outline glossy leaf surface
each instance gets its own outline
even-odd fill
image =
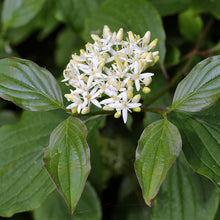
[[[207,179],[195,173],[189,166],[185,160],[181,155],[175,162],[169,171],[165,180],[161,187],[160,191],[158,195],[154,201],[154,205],[152,213],[152,220],[175,220],[179,219],[184,220],[210,220],[214,219],[215,213],[217,209],[219,201],[219,193],[217,189],[214,184]]]
[[[62,94],[59,86],[56,80],[50,72],[45,69],[40,67],[34,63],[30,61],[17,58],[8,58],[0,60],[0,96],[4,99],[9,100],[13,102],[20,107],[28,110],[37,111],[41,111],[50,110],[63,107],[63,103]]]
[[[5,30],[10,27],[14,27],[13,28],[22,26],[28,23],[32,19],[34,18],[36,14],[40,11],[42,7],[46,0],[4,0],[2,17],[3,29]]]
[[[24,112],[19,122],[13,125],[6,125],[0,128],[0,204],[0,216],[4,216],[8,217],[18,212],[28,211],[38,207],[50,192],[55,188],[46,171],[43,165],[43,148],[48,145],[50,133],[65,117],[64,115],[57,112]]]
[[[87,178],[90,171],[90,152],[86,140],[87,130],[84,124],[78,119],[73,117],[70,117],[64,121],[57,126],[51,134],[49,146],[46,148],[44,160],[45,166],[54,182],[67,203],[70,211],[73,213],[79,200],[85,184]]]
[[[99,199],[93,187],[87,182],[85,186],[84,192],[83,192],[75,211],[73,215],[71,215],[68,211],[68,210],[64,201],[57,191],[56,191],[49,196],[41,206],[40,208],[35,211],[34,212],[34,220],[50,220],[48,219],[55,220],[101,220],[102,213],[101,212],[101,207]]]
[[[215,56],[207,59],[197,64],[192,70],[178,85],[175,92],[172,107],[172,109],[185,110],[183,111],[194,112],[199,111],[211,105],[217,101],[220,96],[220,56]]]
[[[139,141],[138,147],[136,152],[136,156],[135,167],[139,182],[141,186],[144,199],[147,204],[151,207],[151,202],[158,192],[161,185],[165,177],[168,170],[178,155],[181,149],[181,138],[178,129],[171,123],[167,119],[163,119],[153,123],[146,128],[143,132]]]
[[[179,129],[183,140],[183,150],[189,163],[195,171],[209,178],[214,182],[220,186],[220,110],[220,102],[218,101],[214,106],[206,110],[196,113],[189,113],[179,112],[172,115],[172,119],[173,121]]]

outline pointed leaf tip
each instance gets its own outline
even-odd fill
[[[135,169],[138,180],[142,190],[143,197],[147,205],[151,206],[153,198],[156,196],[168,170],[179,154],[182,146],[181,137],[177,128],[171,123],[167,119],[163,119],[153,123],[146,128],[141,135],[136,153]]]
[[[50,139],[50,143],[48,147],[45,151],[44,161],[46,169],[57,187],[59,191],[64,198],[68,206],[71,213],[73,213],[80,198],[82,192],[84,188],[85,183],[91,168],[90,163],[90,153],[88,145],[86,141],[87,130],[84,124],[77,118],[70,117],[59,125],[54,130],[51,135]]]

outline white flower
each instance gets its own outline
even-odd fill
[[[133,103],[129,101],[127,101],[127,95],[124,95],[122,99],[114,103],[112,103],[108,104],[109,107],[114,108],[115,108],[118,113],[121,114],[122,111],[122,115],[124,123],[128,122],[127,121],[127,112],[129,111],[131,112],[130,108],[131,109],[133,109],[141,106],[141,103]]]
[[[116,110],[115,117],[118,118],[122,113],[124,124],[127,120],[127,113],[129,112],[141,110],[139,101],[141,97],[139,93],[141,87],[144,92],[150,92],[150,88],[146,87],[151,83],[151,77],[155,74],[144,71],[150,66],[154,65],[159,60],[158,51],[151,51],[156,47],[157,39],[150,42],[150,31],[146,32],[143,38],[129,31],[127,40],[123,40],[123,29],[121,28],[117,33],[110,30],[108,26],[105,25],[103,31],[103,38],[101,38],[97,35],[93,34],[91,36],[95,43],[87,43],[85,50],[81,49],[80,51],[80,55],[73,54],[72,58],[63,73],[64,77],[63,82],[72,87],[69,94],[64,95],[72,103],[66,107],[74,113],[88,114],[90,110],[90,106],[93,105],[104,110]]]

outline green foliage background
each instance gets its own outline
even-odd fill
[[[117,31],[120,27],[124,27],[125,32],[130,30],[142,36],[149,29],[152,33],[152,40],[156,37],[160,40],[157,48],[160,52],[160,63],[151,70],[155,73],[151,87],[152,93],[143,96],[143,103],[150,107],[165,107],[170,106],[179,111],[170,113],[168,118],[179,130],[182,138],[183,146],[183,151],[168,172],[159,193],[152,202],[152,208],[147,207],[141,193],[134,169],[135,153],[139,137],[146,126],[163,117],[152,112],[135,113],[130,116],[126,125],[110,116],[106,118],[100,117],[85,123],[88,131],[87,141],[90,147],[91,165],[92,169],[81,198],[73,216],[69,214],[63,199],[54,191],[55,187],[44,168],[42,160],[44,148],[49,145],[49,137],[54,128],[68,117],[60,110],[45,112],[29,112],[21,109],[10,102],[0,99],[0,215],[16,220],[22,219],[47,220],[53,219],[94,220],[104,219],[177,220],[181,219],[194,220],[216,220],[220,219],[219,197],[220,169],[220,135],[219,92],[220,85],[216,83],[210,95],[213,103],[218,102],[209,108],[196,113],[193,104],[188,108],[189,100],[193,103],[204,94],[204,88],[198,89],[197,97],[189,95],[191,88],[190,84],[194,79],[188,77],[179,87],[178,93],[174,94],[177,83],[191,71],[198,72],[194,67],[198,63],[206,58],[220,54],[220,1],[212,0],[94,0],[0,0],[0,59],[10,57],[17,57],[30,60],[47,69],[43,70],[44,77],[35,80],[31,74],[29,83],[39,82],[44,84],[40,93],[36,93],[34,98],[42,97],[46,100],[53,100],[46,106],[41,106],[40,110],[51,110],[57,105],[62,106],[62,96],[67,88],[61,83],[63,70],[71,58],[71,54],[79,51],[87,41],[92,41],[90,37],[91,33],[101,34],[104,25],[108,25],[113,31]],[[54,83],[53,91],[47,90],[53,79],[46,74],[48,69],[57,78],[63,94]],[[0,60],[1,67],[0,72],[7,72],[6,60]],[[25,69],[29,64],[20,60],[19,68],[25,73]],[[183,94],[188,97],[186,105],[180,103]],[[168,170],[173,160],[172,153],[169,163],[164,165]],[[147,152],[151,150],[147,144],[140,142],[141,148],[146,146]],[[13,95],[8,89],[8,96],[3,98],[11,100]],[[27,105],[17,98],[14,103],[21,105]],[[8,88],[18,81],[8,80]],[[208,62],[214,61],[219,65],[219,56]],[[36,65],[31,63],[31,68],[39,70]],[[25,109],[33,110],[35,104]],[[0,76],[0,83],[7,79]],[[161,155],[168,154],[165,148]],[[158,188],[150,192],[154,195]],[[201,69],[201,77],[204,68],[196,66]],[[183,112],[190,108],[192,112]],[[188,86],[188,93],[183,93]],[[170,102],[174,95],[174,103]],[[85,142],[83,134],[81,142]],[[165,177],[166,169],[161,178]],[[212,76],[214,80],[216,70]],[[159,124],[164,125],[162,119]],[[208,76],[207,82],[211,81]],[[150,185],[154,186],[155,182]]]

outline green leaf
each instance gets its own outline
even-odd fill
[[[177,125],[180,130],[181,135],[183,140],[183,150],[189,163],[195,171],[209,178],[214,182],[220,186],[220,110],[220,102],[218,101],[214,106],[206,110],[196,113],[188,113],[184,112],[172,113],[171,115],[173,122]]]
[[[45,201],[40,208],[34,211],[34,220],[88,220],[101,220],[101,215],[102,217],[100,202],[98,197],[93,187],[87,182],[85,185],[85,188],[80,199],[75,211],[73,215],[70,214],[67,209],[64,201],[60,196],[57,191],[56,191],[49,196]]]
[[[184,110],[185,111],[194,112],[199,111],[211,105],[217,101],[220,96],[220,56],[214,56],[203,61],[197,64],[191,71],[187,77],[186,77],[179,83],[175,92],[172,107],[172,109]]]
[[[79,119],[72,117],[70,117],[64,121],[57,126],[52,133],[50,138],[50,142],[48,148],[46,148],[44,158],[45,166],[54,182],[68,205],[70,211],[73,213],[79,200],[85,184],[85,182],[91,169],[90,164],[90,152],[86,140],[87,130],[83,123]]]
[[[41,111],[50,110],[63,107],[62,101],[62,94],[60,88],[55,79],[51,73],[45,69],[40,67],[34,63],[30,61],[16,58],[8,58],[0,60],[0,97],[7,100],[13,101],[17,105],[25,109],[35,111]]]
[[[138,147],[136,153],[135,169],[138,177],[139,182],[141,186],[144,199],[147,205],[151,206],[151,202],[158,192],[161,185],[165,177],[168,170],[178,155],[181,149],[181,138],[178,129],[171,123],[167,119],[163,119],[153,123],[146,128],[143,132],[139,141]]]
[[[125,32],[131,30],[136,34],[144,35],[146,31],[150,30],[152,35],[152,39],[158,38],[158,45],[155,49],[160,51],[160,62],[163,63],[165,55],[165,34],[160,16],[153,6],[148,2],[144,0],[135,0],[137,1],[129,0],[106,0],[101,6],[98,12],[93,14],[88,21],[87,25],[87,29],[85,33],[86,40],[89,40],[89,35],[90,37],[91,32],[96,32],[98,33],[102,32],[104,25],[108,25],[112,30],[117,31],[120,27],[124,28]]]
[[[161,0],[149,0],[157,9],[159,12],[161,16],[165,16],[174,14],[179,12],[183,10],[188,8],[190,0],[165,0],[167,1]]]
[[[177,220],[181,219],[188,220],[213,220],[216,211],[218,206],[219,200],[219,192],[213,183],[207,179],[199,175],[192,171],[184,159],[182,154],[175,162],[169,171],[165,180],[161,187],[160,191],[157,197],[155,198],[152,213],[152,220]]]
[[[13,28],[25,25],[26,24],[31,21],[41,9],[43,5],[45,2],[45,0],[15,0],[17,1],[11,0],[4,0],[2,17],[3,29],[5,32],[9,27],[13,27]]]
[[[57,12],[57,17],[58,19],[63,21],[68,24],[69,24],[75,28],[79,29],[83,29],[84,27],[85,19],[92,15],[98,9],[100,0],[92,0],[94,1],[88,0],[64,0],[66,1],[60,0],[56,0],[55,3]]]
[[[199,37],[202,31],[203,27],[203,22],[201,16],[195,13],[192,9],[189,9],[183,12],[184,13],[179,14],[178,20],[179,24],[179,30],[183,37],[190,41],[195,42]]]
[[[217,19],[220,19],[220,1],[218,0],[191,0],[191,4],[192,8],[198,12],[198,13],[205,12],[209,12],[214,15]]]
[[[43,165],[42,159],[43,157],[43,149],[49,142],[49,136],[51,132],[56,126],[59,123],[65,118],[64,115],[59,112],[27,112],[25,111],[22,116],[20,122],[14,125],[7,125],[0,128],[0,204],[0,216],[4,216],[8,217],[18,212],[28,211],[38,207],[51,191],[55,188],[48,175]]]
[[[11,111],[3,110],[4,111],[0,111],[0,127],[6,124],[12,124],[17,122],[18,120],[18,116],[15,112]]]

